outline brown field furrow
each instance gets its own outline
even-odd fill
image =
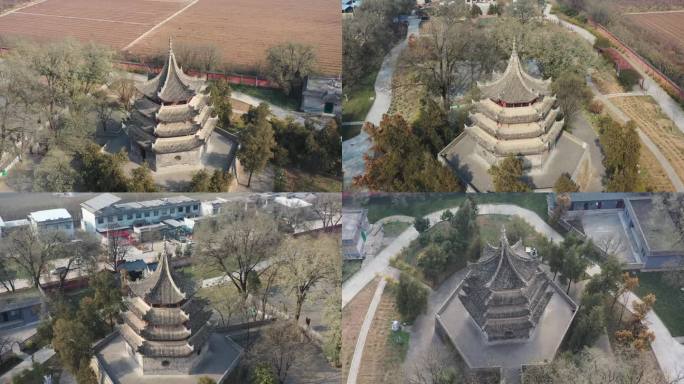
[[[676,44],[680,49],[684,51],[684,12],[662,12],[664,13],[632,14],[627,16],[634,24],[646,30],[653,32],[672,43]]]
[[[266,52],[271,46],[289,41],[312,45],[316,49],[320,71],[327,74],[336,75],[341,74],[341,20],[336,0],[314,0],[304,3],[294,0],[271,0],[256,2],[249,0],[201,0],[134,45],[129,51],[145,55],[155,55],[165,51],[169,35],[174,37],[174,41],[186,44],[213,45],[219,48],[225,62],[247,67],[263,64],[266,58]]]
[[[347,377],[353,355],[360,330],[364,319],[380,278],[375,278],[372,282],[367,285],[349,302],[342,312],[342,347],[340,355],[340,359],[342,366],[343,378],[343,382],[346,382]]]
[[[613,99],[613,102],[629,116],[650,139],[656,144],[678,174],[680,178],[684,180],[684,144],[684,135],[676,129],[671,121],[663,118],[658,106],[654,104],[650,97],[625,97]]]
[[[147,56],[154,56],[164,53],[168,46],[168,38],[172,36],[177,43],[189,46],[215,46],[223,61],[240,69],[259,69],[263,67],[268,49],[274,45],[289,41],[312,45],[316,51],[318,62],[317,71],[330,75],[341,76],[341,20],[338,3],[334,0],[312,0],[304,3],[293,0],[269,0],[258,2],[247,0],[200,0],[141,39],[129,49],[132,53]],[[155,26],[189,4],[192,0],[48,0],[0,17],[0,37],[21,37],[42,41],[49,41],[71,37],[84,42],[94,42],[107,45],[120,51]]]

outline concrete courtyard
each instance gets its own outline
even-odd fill
[[[636,264],[642,262],[630,237],[627,232],[627,226],[623,211],[613,212],[587,211],[582,216],[581,220],[584,232],[599,248],[610,254],[614,254],[620,261],[629,264]]]
[[[226,372],[232,370],[237,364],[242,353],[242,349],[234,342],[225,336],[218,334],[212,334],[208,343],[209,347],[209,354],[193,371],[190,375],[152,375],[144,376],[135,361],[128,354],[125,347],[126,343],[119,334],[108,343],[96,354],[96,358],[102,362],[102,367],[116,384],[195,384],[201,376],[207,376],[219,382]]]

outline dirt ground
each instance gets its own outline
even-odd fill
[[[341,21],[338,1],[332,0],[320,0],[305,2],[294,0],[269,0],[256,2],[251,0],[199,0],[198,2],[151,33],[130,48],[131,52],[141,54],[159,54],[167,49],[169,35],[180,44],[211,45],[217,47],[224,61],[239,66],[253,67],[264,63],[269,48],[274,45],[286,42],[295,42],[314,46],[316,53],[320,71],[329,75],[340,75],[342,48],[340,29]]]
[[[394,297],[386,287],[367,338],[362,360],[357,381],[358,384],[395,384],[403,382],[403,371],[401,358],[398,356],[397,350],[393,348],[390,340],[391,326],[392,320],[399,320],[399,315],[396,309]]]
[[[407,121],[411,122],[417,118],[420,108],[420,102],[425,93],[424,86],[416,85],[415,74],[409,67],[408,62],[408,50],[406,50],[400,56],[392,82],[393,92],[391,104],[388,113],[393,114],[398,113],[402,115]]]
[[[45,41],[70,37],[85,42],[92,41],[110,46],[115,49],[120,49],[189,3],[187,0],[157,1],[127,0],[46,0],[0,17],[0,36],[5,35],[22,37]]]
[[[380,278],[376,278],[354,297],[342,311],[342,341],[341,358],[343,377],[342,383],[346,382],[351,362],[359,333],[366,313],[378,284]]]
[[[313,46],[318,60],[317,71],[332,76],[341,75],[342,44],[340,31],[341,27],[339,4],[334,0],[317,0],[304,3],[296,0],[271,0],[255,2],[250,0],[116,0],[46,0],[0,17],[0,36],[12,36],[42,41],[48,41],[72,37],[83,42],[94,42],[107,45],[117,50],[125,49],[133,53],[153,56],[167,52],[169,37],[173,37],[179,46],[216,47],[220,59],[239,70],[247,70],[263,68],[269,48],[279,43],[294,42]],[[13,4],[13,0],[0,0],[0,10],[6,3]]]
[[[627,114],[652,141],[656,144],[678,174],[680,178],[684,179],[684,135],[675,127],[674,123],[665,116],[651,97],[637,96],[639,97],[624,97],[611,99],[615,104]]]
[[[600,71],[592,73],[592,79],[601,93],[604,94],[622,93],[626,91],[624,89],[616,79],[614,73],[605,71]]]
[[[667,175],[651,151],[642,143],[639,162],[641,174],[643,178],[645,186],[654,192],[669,192],[674,191],[674,187],[667,176]]]

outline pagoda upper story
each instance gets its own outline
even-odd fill
[[[135,86],[143,97],[135,101],[133,110],[127,122],[131,138],[135,146],[131,149],[141,161],[147,161],[154,170],[158,166],[177,165],[167,159],[157,159],[155,155],[176,153],[192,151],[204,145],[218,121],[218,117],[212,117],[213,109],[210,103],[210,96],[206,91],[206,82],[202,79],[186,75],[178,64],[170,40],[168,55],[162,70],[155,77]],[[199,156],[193,155],[193,160]]]
[[[550,91],[551,80],[538,79],[528,74],[523,68],[514,43],[514,46],[506,70],[489,82],[478,83],[482,98],[476,102],[469,116],[471,124],[465,127],[466,133],[472,137],[482,149],[477,152],[491,164],[495,164],[504,157],[512,155],[537,156],[528,158],[528,166],[537,167],[543,165],[548,153],[561,134],[564,123],[560,118],[560,110],[555,105],[557,100]]]
[[[480,260],[470,265],[470,271],[461,286],[458,296],[463,305],[482,331],[488,342],[520,341],[528,339],[552,296],[554,291],[550,281],[540,266],[540,260],[532,257],[526,253],[521,240],[511,246],[503,228],[498,247],[487,244]]]
[[[210,327],[208,323],[210,312],[205,310],[202,305],[186,295],[175,282],[166,251],[161,256],[156,270],[146,278],[128,284],[129,296],[125,299],[128,310],[123,313],[124,323],[119,330],[121,334],[136,355],[140,354],[144,372],[148,366],[156,371],[160,368],[158,364],[150,364],[149,359],[158,359],[167,363],[172,359],[199,356],[202,348],[210,335]],[[182,364],[174,363],[173,368],[178,369]],[[187,369],[191,368],[193,364],[187,364]]]

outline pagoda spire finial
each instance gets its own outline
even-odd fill
[[[515,36],[513,39],[512,54],[517,54],[517,39]]]
[[[173,37],[171,36],[169,36],[169,53],[170,55],[173,54]]]
[[[501,230],[501,234],[500,239],[501,243],[508,243],[508,241],[506,233],[506,229],[504,225],[502,225]]]

